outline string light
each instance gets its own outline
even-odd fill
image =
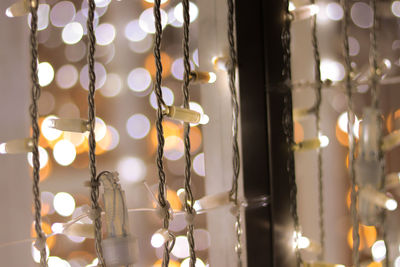
[[[192,71],[190,75],[191,82],[194,84],[201,84],[210,83],[210,84],[215,82],[217,78],[216,74],[212,72],[193,71]]]
[[[34,7],[36,6],[38,2],[36,1],[26,0],[22,0],[15,3],[6,9],[5,14],[9,17],[15,17],[27,15],[29,12],[30,4],[32,3],[33,8]]]
[[[27,138],[23,139],[19,139],[13,140],[3,143],[0,144],[0,154],[19,154],[23,153],[32,152],[33,144],[32,139],[30,138]]]
[[[158,248],[163,246],[170,238],[169,230],[161,228],[154,233],[151,238],[151,244],[154,248]]]
[[[293,145],[292,147],[294,151],[298,151],[298,152],[310,150],[315,150],[315,149],[327,147],[329,144],[329,139],[327,136],[323,135],[322,135],[317,138],[309,139]]]
[[[175,106],[167,106],[164,111],[164,115],[165,115],[170,118],[176,120],[189,123],[195,123],[206,124],[210,121],[208,116],[204,114],[200,114],[200,113],[193,110],[188,109]]]
[[[397,209],[397,201],[392,198],[388,197],[385,193],[380,192],[376,190],[370,186],[366,186],[366,187],[361,188],[359,193],[360,195],[360,199],[364,199],[375,205],[379,207],[384,208],[390,211],[393,211]],[[360,213],[364,214],[362,213],[362,207],[360,207]],[[373,216],[370,211],[369,213],[368,211],[368,215]],[[362,203],[359,204],[362,205]]]
[[[290,15],[291,14],[294,21],[298,21],[308,19],[317,14],[318,14],[319,10],[319,7],[316,5],[312,4],[310,5],[305,5],[298,8],[296,8],[290,11]]]

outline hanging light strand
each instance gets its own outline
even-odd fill
[[[40,253],[40,265],[47,267],[46,242],[46,237],[41,226],[41,204],[39,183],[40,181],[40,166],[38,145],[40,133],[38,122],[38,102],[41,93],[41,89],[38,78],[38,42],[37,38],[38,18],[37,9],[38,11],[38,1],[32,0],[30,3],[30,12],[31,16],[30,29],[31,27],[30,36],[31,62],[31,79],[32,83],[31,94],[31,104],[29,108],[31,120],[32,132],[32,139],[33,147],[32,145],[33,175],[33,182],[34,210],[34,215],[35,229],[37,237],[37,240],[35,244]]]
[[[359,234],[359,221],[357,211],[357,201],[356,180],[354,164],[355,162],[355,140],[353,131],[354,121],[354,116],[352,100],[352,69],[349,50],[349,43],[348,32],[350,17],[349,5],[348,0],[341,0],[341,4],[344,11],[344,17],[342,21],[342,31],[343,51],[345,63],[345,68],[346,72],[345,77],[345,83],[347,99],[347,109],[348,123],[347,127],[348,131],[349,147],[349,172],[351,184],[351,203],[350,208],[353,230],[352,234],[353,240],[353,265],[356,267],[360,267],[359,254],[360,239]]]
[[[291,89],[291,49],[290,51],[291,37],[290,32],[292,16],[289,10],[289,0],[284,0],[283,5],[284,10],[282,35],[281,36],[283,51],[283,63],[282,76],[285,78],[284,85],[288,90],[284,97],[283,117],[282,119],[283,129],[286,141],[287,149],[286,171],[288,176],[290,191],[289,197],[290,199],[290,211],[293,221],[295,234],[294,237],[294,243],[298,244],[298,233],[300,233],[300,226],[297,208],[297,187],[294,170],[294,155],[292,149],[294,144],[292,120],[292,115],[290,95]],[[297,245],[295,246],[296,266],[300,267],[302,263],[301,254]]]
[[[99,261],[99,265],[103,267],[106,265],[103,257],[102,244],[101,245],[102,238],[101,209],[99,205],[99,184],[96,173],[96,159],[95,152],[96,148],[95,135],[95,86],[96,78],[94,66],[95,60],[94,61],[96,39],[93,25],[94,21],[94,14],[96,6],[95,4],[95,0],[88,0],[88,6],[89,4],[87,21],[88,37],[89,40],[88,45],[88,49],[89,53],[87,58],[88,62],[89,84],[88,103],[88,115],[89,135],[88,139],[89,143],[89,164],[90,172],[91,194],[91,204],[95,215],[94,219],[95,235],[95,248]]]
[[[196,262],[195,246],[193,233],[194,229],[193,221],[196,213],[193,207],[194,203],[194,200],[191,188],[191,165],[190,144],[190,140],[189,136],[190,132],[190,124],[186,122],[184,124],[184,136],[185,158],[185,206],[187,225],[187,236],[189,244],[190,258],[190,267],[194,267]],[[183,8],[183,16],[184,20],[183,29],[184,34],[183,41],[184,74],[184,81],[182,89],[184,99],[183,100],[183,105],[185,109],[189,109],[189,97],[190,99],[189,90],[190,77],[191,69],[190,65],[189,48],[189,29],[190,23],[189,4],[189,0],[182,0]]]
[[[158,194],[158,204],[163,211],[162,215],[163,217],[163,228],[168,229],[171,218],[170,209],[170,205],[166,197],[166,177],[163,164],[164,146],[165,142],[162,123],[163,121],[163,108],[167,107],[163,99],[161,87],[162,79],[161,47],[162,31],[160,8],[161,0],[155,0],[154,3],[153,11],[155,19],[155,30],[156,28],[153,53],[154,53],[156,68],[156,77],[154,89],[157,100],[157,117],[156,124],[158,145],[156,162],[157,166],[159,179]],[[169,241],[164,244],[164,249],[162,267],[168,267],[170,259],[170,254],[172,247]]]
[[[229,53],[230,61],[228,66],[229,86],[231,95],[232,115],[232,150],[233,154],[232,161],[233,168],[232,187],[230,192],[230,196],[234,203],[237,209],[235,225],[236,237],[236,244],[235,249],[237,257],[237,266],[242,267],[242,246],[241,242],[242,228],[240,208],[240,204],[238,200],[238,190],[240,166],[240,155],[238,143],[238,132],[239,106],[236,88],[236,55],[234,31],[234,23],[235,9],[233,0],[227,0],[228,10],[228,33]]]
[[[314,110],[316,118],[315,123],[317,135],[319,136],[321,131],[320,114],[321,105],[322,97],[322,89],[323,83],[321,79],[321,75],[320,66],[321,64],[320,55],[317,32],[317,14],[314,14],[311,19],[312,27],[312,42],[314,58],[314,62],[315,98]],[[324,214],[324,207],[323,184],[322,154],[321,148],[317,149],[318,167],[318,174],[317,172],[318,180],[319,208],[318,212],[319,214],[319,225],[320,231],[319,240],[321,248],[321,251],[319,255],[319,260],[324,260],[325,237]],[[310,0],[311,4],[315,6],[315,0]]]
[[[372,99],[371,104],[374,109],[379,109],[379,103],[380,89],[379,82],[380,70],[378,66],[377,34],[378,26],[377,7],[376,0],[370,0],[370,5],[373,11],[373,23],[370,29],[370,56],[369,61],[371,74],[370,78],[371,96]],[[379,137],[379,165],[381,169],[382,178],[381,187],[382,190],[385,186],[385,179],[386,181],[385,168],[384,153],[381,148],[382,148],[383,138],[383,131],[382,126]],[[386,250],[386,257],[385,266],[389,267],[390,261],[389,254],[390,256],[389,245],[387,239],[387,232],[385,228],[386,220],[386,210],[382,210],[382,217],[383,239],[385,244]]]

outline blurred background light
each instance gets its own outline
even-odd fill
[[[83,36],[83,28],[81,24],[77,22],[70,22],[63,28],[62,33],[62,38],[64,42],[65,43],[70,45],[78,43],[82,38]]]
[[[103,24],[98,25],[95,30],[96,40],[97,44],[100,45],[105,46],[111,44],[114,40],[116,35],[116,31],[115,27],[111,24],[107,23],[103,23]]]
[[[70,141],[66,140],[59,140],[55,145],[53,151],[53,156],[57,163],[63,166],[67,166],[71,164],[75,159],[76,155],[76,151],[75,147]]]
[[[56,212],[60,215],[66,217],[72,215],[75,209],[75,201],[73,197],[68,193],[64,192],[59,192],[54,196],[53,205]]]
[[[40,86],[44,87],[45,86],[49,85],[53,80],[54,76],[54,70],[52,66],[49,62],[40,62],[38,66],[38,77]]]
[[[150,122],[148,118],[144,115],[142,114],[134,114],[127,120],[126,125],[126,129],[130,137],[134,139],[141,139],[145,137],[146,137],[150,130]]]
[[[135,157],[126,157],[121,159],[118,163],[117,169],[120,175],[121,181],[128,183],[137,183],[141,181],[145,178],[147,173],[147,169],[146,165],[142,159]]]
[[[59,87],[63,89],[68,89],[72,87],[77,83],[79,76],[78,71],[75,66],[70,64],[66,64],[59,68],[56,75],[56,82]]]
[[[142,29],[139,24],[139,20],[131,20],[125,27],[125,32],[124,30],[125,36],[126,38],[131,41],[134,42],[142,41],[147,35],[148,34],[144,31]]]
[[[52,8],[50,14],[50,19],[52,24],[56,27],[63,27],[67,25],[69,23],[73,21],[76,13],[76,11],[75,7],[73,3],[69,1],[60,1],[55,4]]]
[[[153,34],[155,33],[155,29],[154,22],[155,22],[153,12],[153,8],[148,8],[142,12],[139,18],[139,25],[143,31],[147,33]],[[168,16],[166,12],[162,9],[160,9],[161,18],[161,22],[162,28],[165,28],[168,22]]]

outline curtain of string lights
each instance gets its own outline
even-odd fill
[[[0,146],[1,154],[25,154],[32,171],[33,191],[33,220],[31,238],[2,242],[1,248],[31,243],[32,260],[41,266],[105,266],[112,260],[106,250],[119,243],[141,252],[140,257],[127,253],[123,265],[138,264],[142,266],[213,266],[208,257],[208,249],[218,233],[208,233],[205,217],[209,209],[230,206],[234,220],[235,244],[230,244],[238,266],[246,265],[242,258],[242,231],[246,231],[241,212],[246,203],[238,194],[240,166],[239,138],[239,106],[236,85],[236,58],[234,31],[234,1],[227,0],[226,52],[223,57],[210,58],[216,70],[205,70],[200,63],[201,53],[196,47],[197,18],[202,15],[195,2],[172,0],[113,1],[109,0],[69,1],[20,1],[5,10],[5,16],[28,20],[25,28],[29,29],[30,75],[31,87],[29,113],[31,121],[31,134],[29,138],[4,141]],[[286,7],[281,41],[284,51],[284,75],[294,96],[294,110],[285,109],[282,121],[289,150],[294,151],[295,167],[291,157],[287,165],[290,183],[291,214],[295,231],[289,245],[293,248],[297,266],[400,266],[400,245],[396,222],[400,179],[397,147],[400,143],[399,116],[396,87],[399,82],[399,57],[400,42],[396,22],[400,16],[400,1],[302,1],[284,1]],[[232,187],[214,195],[206,195],[204,188],[206,173],[204,162],[202,127],[214,119],[202,107],[198,91],[215,82],[217,69],[227,71],[226,89],[230,94],[232,105]],[[312,63],[309,69],[298,71],[299,40],[294,37],[301,23],[308,33],[306,60]],[[303,175],[306,171],[316,187],[310,191],[317,201],[315,208],[305,211]],[[341,201],[332,200],[328,185],[333,174],[345,177]],[[342,232],[336,234],[341,244],[334,249],[352,252],[343,257],[335,257],[331,250],[332,234],[330,229],[334,223],[343,224]],[[327,220],[330,210],[341,206],[347,209],[343,219]],[[313,168],[298,166],[302,155],[313,158]],[[111,224],[102,238],[102,209]],[[338,173],[327,167],[331,161],[339,162],[344,172]],[[329,157],[330,149],[341,150],[341,157]],[[113,200],[106,199],[109,182],[112,188]],[[116,226],[121,221],[122,236],[115,235]],[[338,37],[330,44],[321,36]],[[119,176],[113,172],[97,172],[97,168],[118,171]],[[100,183],[104,188],[104,199],[100,199]],[[293,115],[294,133],[288,124]],[[129,217],[131,230],[125,228]]]

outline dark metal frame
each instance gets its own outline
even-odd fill
[[[265,195],[270,195],[270,204],[265,207],[246,209],[246,227],[247,259],[249,267],[269,266],[280,267],[287,267],[296,266],[291,240],[293,229],[293,223],[290,213],[289,181],[287,169],[288,151],[282,124],[284,98],[289,97],[291,106],[291,94],[289,90],[283,90],[285,78],[282,74],[283,62],[283,50],[281,40],[284,9],[283,1],[273,0],[236,0],[237,45],[241,110],[242,155],[245,197],[250,200]],[[294,162],[290,162],[290,166],[294,167]]]

